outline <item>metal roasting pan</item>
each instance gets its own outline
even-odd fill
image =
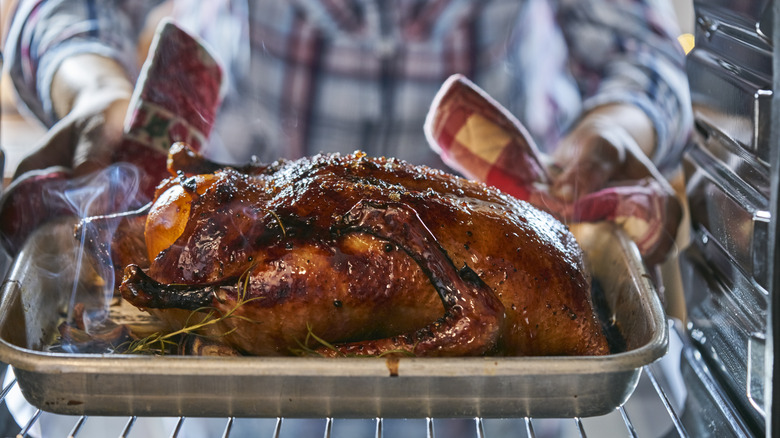
[[[608,225],[578,225],[572,228],[586,253],[589,269],[602,285],[608,313],[616,319],[626,344],[626,352],[599,357],[493,357],[471,358],[292,358],[151,356],[108,354],[74,354],[46,352],[66,311],[73,289],[73,267],[78,265],[78,253],[68,248],[73,239],[73,224],[65,221],[47,225],[31,237],[15,260],[3,285],[0,306],[0,360],[13,366],[22,393],[31,404],[43,410],[61,414],[90,415],[285,417],[396,418],[447,417],[584,417],[609,413],[628,399],[640,378],[641,368],[666,354],[669,333],[663,308],[643,266],[635,245],[621,232]]]

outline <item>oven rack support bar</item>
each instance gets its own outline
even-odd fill
[[[681,436],[688,436],[687,432],[676,412],[674,410],[668,397],[659,382],[653,370],[650,366],[646,366],[644,369],[653,386],[658,394],[677,432]]]

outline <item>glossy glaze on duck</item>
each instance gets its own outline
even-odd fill
[[[173,148],[169,168],[175,176],[161,183],[146,220],[145,235],[149,266],[128,265],[120,289],[124,298],[139,308],[150,310],[180,327],[194,310],[210,307],[223,313],[238,307],[234,315],[206,331],[246,354],[265,355],[289,354],[304,345],[323,355],[376,355],[402,351],[421,356],[484,355],[591,355],[608,353],[607,343],[591,306],[589,277],[583,265],[581,250],[566,227],[546,213],[487,186],[443,172],[393,159],[371,158],[359,153],[348,155],[323,155],[266,165],[252,164],[240,169],[213,165],[180,146]]]

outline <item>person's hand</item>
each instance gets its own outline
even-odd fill
[[[565,201],[572,201],[608,186],[614,182],[637,181],[650,177],[663,178],[647,156],[652,151],[655,141],[655,137],[651,122],[640,109],[628,105],[614,105],[594,110],[586,114],[569,134],[560,143],[551,158],[551,194]]]
[[[60,166],[74,171],[77,176],[91,173],[110,164],[113,152],[122,139],[124,121],[132,91],[132,85],[110,60],[92,55],[84,55],[65,61],[55,77],[52,86],[52,98],[55,111],[61,118],[45,135],[34,152],[21,161],[15,173],[16,178],[32,170]],[[104,73],[98,77],[93,77],[94,83],[86,83],[78,76],[83,68],[95,69]]]
[[[67,192],[79,186],[78,181],[90,177],[110,164],[113,152],[122,140],[123,121],[128,105],[129,96],[122,92],[93,94],[80,99],[69,113],[52,127],[43,138],[40,147],[32,154],[23,159],[18,166],[12,182],[6,190],[0,203],[0,235],[5,246],[11,253],[15,253],[29,234],[41,224],[51,219],[78,214],[85,206],[67,196]],[[95,208],[112,201],[103,198],[98,205],[97,199],[91,199],[89,208]]]
[[[16,178],[32,170],[58,166],[74,170],[74,175],[86,175],[106,166],[110,163],[112,153],[122,139],[123,123],[129,101],[129,95],[117,92],[92,95],[78,103],[70,113],[60,120],[47,132],[34,152],[23,159],[18,166],[14,176]]]
[[[551,158],[550,171],[550,197],[543,194],[541,202],[558,211],[574,210],[570,216],[583,220],[596,212],[605,211],[605,205],[611,205],[611,220],[619,224],[637,244],[646,262],[651,265],[662,262],[668,255],[675,242],[677,230],[682,218],[682,207],[673,189],[649,158],[655,143],[655,136],[649,118],[637,108],[626,105],[613,105],[589,112],[563,140]]]
[[[12,183],[8,186],[0,199],[0,241],[13,255],[29,234],[44,222],[59,217],[83,214],[79,200],[71,198],[68,193],[86,185],[89,178],[108,166],[123,140],[123,125],[132,92],[132,86],[121,69],[114,61],[94,55],[80,55],[63,62],[52,83],[52,104],[59,121],[52,126],[33,153],[23,159],[17,168]],[[112,203],[114,198],[121,198],[117,191],[102,193],[102,200],[89,200],[90,208],[101,208]],[[89,194],[93,199],[99,191]],[[72,196],[84,196],[73,191]]]
[[[437,95],[426,120],[425,131],[430,145],[447,164],[467,177],[482,181],[548,212],[564,223],[591,222],[610,222],[623,229],[634,241],[648,265],[658,263],[665,259],[674,242],[682,211],[674,192],[647,157],[652,151],[656,142],[654,127],[649,118],[639,108],[619,104],[600,107],[584,115],[576,127],[561,144],[556,155],[552,157],[540,153],[529,133],[515,117],[475,84],[461,75],[454,75],[446,81]],[[501,135],[482,135],[486,132]]]

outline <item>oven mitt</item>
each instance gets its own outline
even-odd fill
[[[166,164],[168,149],[174,142],[181,141],[187,143],[196,150],[201,149],[211,130],[221,101],[222,69],[206,47],[198,40],[169,21],[164,21],[159,27],[129,104],[124,138],[112,155],[114,165],[86,177],[74,178],[70,169],[55,167],[27,172],[13,181],[0,199],[0,233],[3,243],[11,254],[15,254],[29,235],[40,225],[54,218],[71,215],[87,216],[112,213],[140,207],[151,200],[156,186],[167,174]],[[137,177],[137,194],[128,188]]]
[[[140,187],[150,200],[155,187],[167,174],[167,156],[171,145],[176,142],[184,142],[197,151],[201,150],[207,140],[215,121],[222,97],[222,69],[215,58],[199,39],[185,32],[170,21],[165,21],[160,25],[150,50],[150,56],[143,68],[129,105],[123,146],[115,151],[114,161],[131,163],[146,170],[151,176]]]
[[[461,75],[454,75],[445,82],[433,102],[425,123],[425,133],[430,146],[439,154],[445,163],[468,178],[482,181],[550,213],[565,223],[610,221],[620,226],[635,243],[646,262],[651,265],[663,261],[673,244],[682,213],[679,202],[670,186],[659,176],[607,187],[570,202],[565,202],[553,196],[549,191],[550,178],[546,166],[546,158],[538,149],[528,132],[515,117],[477,86]]]

